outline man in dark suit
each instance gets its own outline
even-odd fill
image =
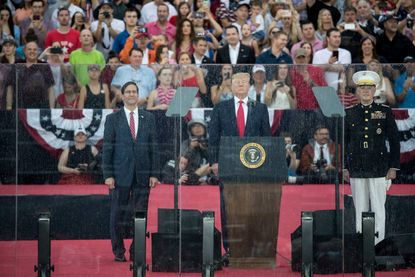
[[[191,63],[194,64],[198,65],[205,64],[212,64],[213,62],[210,58],[205,55],[206,51],[207,51],[208,45],[205,37],[203,36],[197,36],[193,41],[193,46],[194,52],[192,56],[191,57]]]
[[[253,49],[240,43],[240,35],[237,27],[233,25],[225,27],[225,32],[227,44],[221,48],[218,49],[216,55],[215,62],[219,64],[255,64],[255,55]]]
[[[396,179],[396,172],[400,166],[400,145],[397,126],[392,111],[388,106],[375,103],[373,100],[376,88],[380,81],[379,75],[372,71],[358,71],[353,76],[353,81],[357,84],[356,92],[361,103],[347,109],[346,112],[344,132],[346,163],[345,162],[344,176],[345,180],[350,182],[356,214],[356,231],[360,233],[362,228],[362,212],[371,211],[375,213],[375,229],[379,234],[375,241],[377,243],[383,240],[385,236],[385,211],[386,193],[391,184],[391,180]],[[389,151],[386,146],[386,140],[389,144]]]
[[[220,140],[222,136],[256,137],[261,136],[271,136],[271,130],[269,120],[268,109],[264,104],[255,101],[249,100],[248,96],[250,76],[248,73],[238,73],[233,75],[232,80],[232,91],[235,97],[229,100],[223,101],[216,105],[213,110],[211,116],[211,120],[209,124],[209,161],[213,172],[217,177],[218,173],[218,161]],[[223,187],[220,181],[221,215],[224,250],[228,251],[229,247],[227,239],[226,219],[225,215],[223,193],[222,194]]]
[[[123,262],[127,260],[124,255],[125,249],[123,240],[126,234],[126,225],[132,223],[130,201],[131,196],[134,207],[134,211],[147,211],[148,201],[150,189],[158,183],[156,166],[157,166],[155,132],[156,128],[154,116],[148,112],[138,109],[137,106],[139,99],[138,88],[135,82],[127,82],[121,89],[124,107],[117,112],[107,116],[105,124],[103,151],[103,177],[110,190],[111,205],[110,226],[112,249],[115,256],[115,261]],[[134,254],[131,243],[130,250],[130,260],[132,260]]]

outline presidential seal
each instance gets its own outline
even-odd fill
[[[266,154],[265,150],[262,145],[255,143],[248,143],[241,148],[240,153],[240,160],[245,167],[253,169],[261,167],[264,163],[266,158]]]

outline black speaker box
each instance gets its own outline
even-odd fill
[[[203,220],[201,212],[197,210],[180,210],[180,233],[175,232],[174,227],[174,210],[168,209],[159,209],[158,218],[158,232],[152,234],[152,271],[157,272],[201,272],[202,268],[203,230]],[[217,267],[216,269],[220,269],[221,251],[221,234],[215,227],[214,234],[214,260]]]

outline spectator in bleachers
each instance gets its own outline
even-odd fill
[[[213,59],[215,50],[218,49],[219,45],[217,38],[221,36],[223,32],[222,28],[216,20],[208,8],[204,8],[204,11],[198,13],[194,13],[189,17],[192,21],[196,36],[201,37],[199,36],[204,36],[208,44],[208,50],[209,54],[207,56],[211,59]],[[204,12],[204,17],[202,16]]]
[[[277,20],[277,14],[280,9],[289,10],[289,7],[285,0],[275,0],[269,3],[269,10],[267,11],[266,12],[264,20],[265,22],[265,29],[268,30],[276,23],[272,24]],[[282,22],[278,20],[277,24],[274,26],[276,27],[280,30],[281,27],[282,29]],[[270,38],[269,35],[268,38]]]
[[[55,104],[55,94],[53,89],[54,81],[52,72],[49,66],[38,60],[38,56],[39,48],[36,41],[31,41],[26,44],[24,51],[27,59],[18,61],[20,63],[24,63],[24,65],[20,65],[17,69],[17,82],[18,86],[17,94],[18,104],[17,108],[44,108],[54,108]]]
[[[14,23],[18,26],[20,26],[21,22],[32,15],[31,2],[33,1],[29,0],[25,0],[22,2],[24,2],[20,8],[16,9],[14,13],[13,18]]]
[[[142,65],[143,53],[142,49],[134,48],[130,52],[130,64],[122,66],[117,69],[114,77],[111,84],[111,90],[116,91],[116,97],[121,98],[121,88],[126,82],[132,81],[138,85],[139,91],[139,97],[138,106],[141,107],[146,106],[147,102],[147,97],[149,96],[150,92],[154,90],[156,86],[156,79],[154,73],[154,71],[145,65]]]
[[[159,84],[155,90],[151,92],[148,98],[147,106],[147,110],[167,110],[177,90],[173,86],[173,69],[169,66],[164,66],[158,71],[157,75],[157,79]]]
[[[318,15],[317,28],[317,29],[315,33],[316,38],[322,41],[326,41],[327,31],[330,29],[335,27],[330,11],[326,9],[321,9]]]
[[[393,15],[383,15],[379,20],[380,27],[383,27],[384,31],[381,35],[377,36],[377,54],[384,56],[386,60],[390,63],[402,63],[406,56],[412,56],[414,52],[414,46],[408,38],[399,32],[398,27],[398,20],[399,18]],[[393,51],[390,50],[393,49]]]
[[[111,84],[117,68],[120,66],[120,60],[113,50],[111,50],[108,55],[108,57],[106,61],[106,65],[102,73],[101,77],[102,83],[107,85],[109,89],[111,88]],[[116,107],[116,102],[119,101],[121,102],[121,99],[116,99],[116,91],[114,91],[110,90],[110,93],[111,107],[114,108]]]
[[[215,62],[219,64],[251,64],[255,63],[255,54],[253,49],[240,43],[240,35],[236,26],[232,25],[226,28],[225,31],[227,44],[221,48],[217,50],[215,58]]]
[[[316,38],[315,34],[315,30],[313,25],[311,21],[305,20],[307,21],[301,21],[300,23],[302,36],[302,40],[292,46],[290,52],[292,57],[294,57],[295,52],[298,48],[302,47],[301,45],[305,42],[307,42],[311,44],[313,52],[314,53],[319,50],[323,49],[323,41],[320,40]]]
[[[268,108],[277,109],[295,109],[297,106],[296,88],[292,85],[291,78],[289,74],[290,69],[288,64],[280,64],[276,66],[275,75],[273,79],[267,82],[265,97],[264,101]]]
[[[401,21],[399,23],[400,30],[404,29],[403,28],[407,23],[407,16],[414,10],[415,6],[415,2],[412,0],[402,0],[398,2],[400,3],[399,8],[396,12],[397,17],[399,17]]]
[[[233,96],[231,87],[232,85],[233,68],[231,64],[226,64],[222,65],[220,77],[218,79],[218,84],[212,86],[211,89],[211,100],[214,105],[218,104],[220,102],[227,100],[232,99]]]
[[[415,58],[411,56],[407,56],[404,60],[406,70],[395,80],[395,91],[396,99],[398,104],[398,108],[415,108]]]
[[[289,10],[280,10],[277,14],[277,19],[282,21],[282,26],[280,29],[286,33],[288,38],[286,47],[289,49],[296,43],[301,40],[301,31],[298,19],[298,15],[294,10],[294,13]]]
[[[356,7],[357,11],[357,16],[356,21],[365,32],[371,35],[375,35],[375,29],[378,25],[378,21],[376,20],[372,14],[371,10],[370,5],[366,0],[358,0]]]
[[[252,48],[254,51],[255,57],[257,57],[260,53],[260,52],[257,40],[256,41],[252,35],[251,28],[251,27],[252,26],[247,23],[243,25],[242,24],[241,32],[241,36],[242,36],[241,40],[241,44],[245,45]]]
[[[87,144],[88,137],[85,128],[81,127],[74,131],[74,145],[64,150],[60,156],[58,164],[58,171],[62,174],[60,179],[59,184],[81,184],[86,185],[95,183],[93,179],[93,175],[91,174],[89,165],[94,161],[96,156],[98,155],[98,151],[96,147]]]
[[[16,53],[17,43],[13,38],[9,38],[5,40],[4,39],[2,46],[2,53],[0,53],[0,58],[1,56],[0,63],[13,64],[15,63],[16,59]]]
[[[125,30],[125,26],[123,21],[113,17],[113,12],[112,3],[105,1],[94,10],[94,16],[96,20],[92,22],[90,28],[93,33],[95,39],[96,45],[96,49],[102,52],[106,59],[113,44],[114,40],[117,35]]]
[[[80,12],[76,12],[72,17],[71,22],[71,28],[79,32],[80,32],[85,29],[89,29],[90,27],[90,23],[85,21],[85,16],[81,13]]]
[[[78,109],[102,109],[106,108],[106,109],[110,108],[110,98],[108,86],[100,80],[101,74],[101,68],[99,65],[91,64],[88,67],[89,83],[83,86],[80,91],[80,95],[78,105]]]
[[[319,107],[316,99],[314,96],[312,89],[315,86],[327,86],[327,84],[324,77],[324,73],[321,68],[308,64],[307,63],[307,51],[303,48],[298,48],[295,53],[294,60],[296,65],[292,68],[291,73],[292,85],[296,88],[297,96],[297,109],[316,109]]]
[[[45,2],[42,0],[32,0],[31,8],[32,10],[32,15],[21,22],[20,29],[21,27],[21,34],[22,38],[25,38],[29,30],[29,29],[33,29],[38,39],[37,44],[40,49],[44,49],[45,44],[45,40],[47,33],[54,29],[53,24],[49,21],[43,16],[45,7]],[[27,43],[27,40],[22,42]]]
[[[272,44],[270,49],[264,52],[259,56],[257,57],[256,62],[258,64],[277,64],[284,63],[291,64],[294,62],[293,61],[290,55],[283,51],[286,46],[288,41],[288,37],[286,33],[282,31],[278,31],[273,34],[272,40]]]
[[[248,92],[248,97],[253,100],[262,103],[264,103],[267,84],[266,83],[266,71],[264,66],[262,65],[254,65],[252,69],[252,77],[253,83],[250,87],[249,91]]]
[[[164,5],[167,9],[167,16],[166,21],[170,19],[170,17],[178,15],[175,7],[167,1],[159,0],[154,0],[147,3],[142,7],[141,12],[142,15],[140,19],[140,23],[144,25],[145,24],[147,24],[151,22],[155,22],[157,21],[159,17],[159,13],[158,8],[159,10],[160,5]],[[163,13],[165,13],[164,10]]]
[[[137,22],[140,17],[140,12],[136,9],[130,7],[126,9],[124,16],[125,30],[116,36],[113,43],[112,48],[113,51],[118,55],[123,48],[126,43],[126,41],[132,34],[137,27]],[[136,45],[133,46],[136,47]]]
[[[304,49],[306,51],[305,60],[306,58],[305,63],[307,64],[311,64],[313,59],[314,52],[313,45],[311,43],[307,42],[303,42],[300,44],[300,48]],[[293,56],[295,59],[295,54]],[[298,47],[297,51],[299,49]]]
[[[123,20],[126,9],[127,11],[127,6],[125,2],[127,1],[123,0],[113,0],[112,3],[113,13],[113,17],[120,20]]]
[[[65,62],[69,61],[69,55],[75,50],[81,47],[80,40],[80,32],[71,28],[70,27],[70,23],[69,10],[64,7],[59,9],[57,14],[59,23],[59,27],[49,32],[46,37],[45,42],[45,47],[47,48],[57,43],[60,48],[62,49],[64,57]]]
[[[238,28],[238,33],[241,34],[242,32],[242,26],[247,23],[248,23],[250,9],[250,5],[249,3],[250,1],[247,2],[241,1],[234,12],[236,19],[232,24]]]
[[[87,66],[90,64],[94,64],[98,65],[103,69],[105,65],[105,60],[103,54],[99,51],[93,48],[93,36],[90,30],[84,29],[86,30],[81,31],[80,36],[81,48],[76,50],[71,53],[69,61],[73,68],[75,75],[82,85],[86,85],[89,80]]]
[[[196,36],[196,37],[193,41],[193,46],[194,52],[192,56],[191,54],[191,63],[194,64],[198,65],[205,64],[211,64],[214,62],[206,55],[208,48],[208,44],[204,36]]]
[[[143,59],[142,64],[150,64],[150,61],[155,59],[155,50],[149,49],[148,46],[150,42],[149,35],[145,28],[140,27],[136,27],[132,32],[129,38],[127,39],[123,48],[119,54],[120,60],[125,64],[129,64],[129,55],[130,51],[135,45],[143,51]],[[156,48],[158,47],[153,47]]]
[[[16,25],[14,24],[13,20],[12,13],[9,7],[5,5],[6,6],[0,6],[0,34],[1,34],[0,38],[0,42],[9,37],[11,37],[15,40],[18,45],[20,45],[20,39],[21,41],[20,32],[20,28]]]
[[[175,26],[177,26],[179,22],[186,18],[190,15],[191,11],[190,5],[189,2],[184,1],[180,1],[177,7],[177,10],[178,14],[170,17],[169,22],[170,23]]]
[[[270,49],[272,45],[272,41],[273,35],[277,34],[277,32],[281,31],[276,26],[271,26],[268,30],[267,37],[266,41],[264,45],[262,45],[262,48],[261,53],[263,53]]]
[[[171,64],[176,64],[176,62],[174,59],[170,59],[169,56],[169,49],[167,45],[159,45],[156,49],[155,58],[155,62],[151,64],[150,68],[151,67],[157,75],[158,71],[163,67],[166,65]]]
[[[68,9],[70,18],[77,12],[82,13],[84,16],[84,10],[80,7],[72,2],[71,0],[67,0],[65,5],[63,6],[66,7]],[[53,10],[51,17],[51,21],[54,27],[59,27],[59,24],[58,13],[61,7],[55,7],[57,8]],[[49,12],[51,8],[52,7],[49,7]]]
[[[178,24],[174,40],[171,47],[174,53],[174,57],[178,57],[178,54],[182,52],[187,52],[191,55],[192,55],[194,50],[193,48],[192,41],[193,41],[195,37],[195,33],[193,25],[191,20],[190,20],[186,18],[181,21]]]
[[[207,93],[207,87],[205,81],[205,75],[203,69],[191,64],[191,59],[189,53],[185,52],[179,53],[179,64],[180,66],[175,78],[178,82],[178,86],[187,87],[198,87],[200,91],[196,94],[195,99],[192,104],[192,108],[199,108],[203,107],[201,96]]]
[[[62,77],[63,86],[63,92],[58,95],[57,100],[57,108],[68,109],[77,109],[78,105],[79,99],[80,88],[75,76],[72,74],[67,74]]]
[[[294,8],[298,13],[299,15],[299,21],[307,20],[307,13],[306,8],[307,10],[307,2],[303,0],[292,0],[292,4]]]
[[[13,110],[13,99],[14,95],[13,92],[15,81],[15,68],[11,66],[2,62],[0,64],[0,110]],[[3,52],[6,48],[6,52],[12,52],[12,48],[16,46],[6,40],[6,43],[3,43]],[[1,60],[5,59],[7,60],[4,55]]]
[[[291,134],[286,132],[282,132],[280,136],[283,137],[285,145],[286,152],[285,154],[288,170],[288,181],[290,182],[294,182],[294,179],[289,178],[291,177],[296,177],[297,175],[297,171],[300,164],[300,156],[301,154],[298,145],[294,144],[293,138]]]
[[[367,66],[367,70],[370,71],[376,72],[379,76],[380,77],[380,81],[376,88],[376,90],[374,96],[374,101],[375,103],[384,104],[391,106],[395,105],[396,101],[392,86],[390,81],[387,77],[383,75],[382,65],[379,60],[374,59],[368,63]]]
[[[55,94],[56,99],[60,93],[61,94],[63,90],[63,86],[62,79],[65,74],[70,71],[64,64],[64,54],[62,49],[59,44],[59,42],[55,42],[53,46],[46,48],[43,52],[38,58],[39,60],[46,61],[49,65],[53,75],[54,81],[54,85],[53,89]]]
[[[315,129],[313,138],[309,140],[309,143],[303,147],[301,154],[300,165],[300,171],[304,176],[307,183],[329,183],[333,182],[338,171],[337,171],[336,167],[340,163],[336,163],[335,158],[335,150],[337,144],[339,156],[339,162],[340,160],[340,146],[336,143],[330,140],[330,136],[329,129],[319,124]]]
[[[313,22],[315,28],[318,29],[318,20],[319,14],[322,9],[326,9],[330,12],[334,27],[338,23],[341,17],[341,15],[339,11],[336,7],[333,6],[333,2],[330,0],[306,0],[307,4],[307,16],[309,21]]]
[[[327,47],[314,53],[313,64],[320,65],[325,72],[325,78],[327,85],[333,87],[337,92],[339,88],[339,84],[345,81],[342,77],[344,70],[344,65],[351,64],[351,57],[350,52],[340,47],[341,41],[341,35],[339,29],[333,28],[327,31]]]
[[[360,64],[368,64],[369,62],[370,61],[374,59],[378,60],[382,63],[387,63],[386,59],[382,56],[378,56],[376,49],[376,42],[374,38],[370,36],[366,36],[361,39],[358,53],[353,60],[353,63]]]
[[[251,5],[251,9],[252,13],[250,20],[250,22],[252,33],[253,38],[257,41],[261,43],[265,38],[265,26],[261,3],[260,1],[253,1]]]
[[[168,22],[169,15],[169,11],[168,6],[166,3],[162,3],[157,6],[157,20],[146,23],[145,28],[146,26],[147,30],[151,37],[156,35],[163,34],[167,35],[168,39],[168,44],[171,45],[174,39],[176,32],[176,27]]]

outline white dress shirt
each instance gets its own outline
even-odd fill
[[[238,109],[240,104],[239,101],[243,101],[242,108],[243,106],[244,114],[244,121],[246,127],[248,112],[248,105],[247,107],[248,99],[250,98],[246,97],[242,100],[238,99],[240,98],[234,97],[235,109],[235,115],[237,119],[237,117]]]
[[[326,158],[327,164],[331,164],[330,153],[329,154],[328,144],[321,145],[317,143],[315,143],[314,150],[314,158],[313,160],[315,164],[320,158],[320,147],[323,146],[323,150],[324,158],[325,160]]]
[[[240,42],[238,42],[238,43],[235,47],[234,49],[230,44],[229,47],[229,54],[231,62],[231,64],[237,64],[237,62],[240,46]]]
[[[130,113],[133,112],[134,114],[135,133],[136,138],[137,137],[138,123],[138,108],[136,107],[134,111],[131,111],[125,107],[124,106],[124,111],[127,118],[128,126],[130,126]]]

